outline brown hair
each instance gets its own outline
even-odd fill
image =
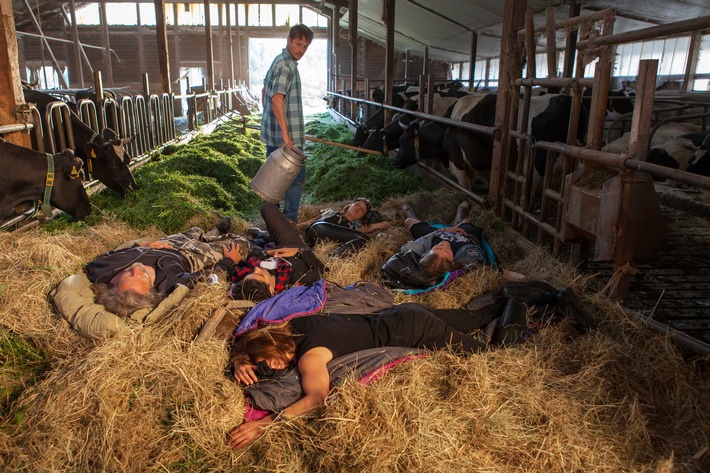
[[[420,263],[423,269],[431,276],[441,276],[458,268],[456,264],[450,260],[433,253],[429,253],[420,259]]]
[[[267,358],[280,357],[285,361],[290,362],[295,356],[296,347],[293,334],[288,323],[286,323],[258,328],[250,331],[236,338],[233,344],[230,358],[232,363],[236,361],[240,364],[254,364],[257,358]]]
[[[115,314],[121,317],[128,317],[135,311],[147,308],[153,309],[164,297],[153,287],[146,294],[142,294],[136,291],[131,290],[119,291],[117,287],[112,287],[106,284],[94,284],[93,289],[97,296],[96,302],[104,306],[106,310]]]
[[[297,24],[292,27],[289,32],[289,38],[292,40],[304,37],[309,44],[312,42],[314,35],[313,31],[307,26],[303,24]]]
[[[272,296],[269,286],[264,282],[251,279],[247,279],[234,284],[232,288],[232,297],[235,299],[249,300],[255,302],[259,302],[267,299]]]

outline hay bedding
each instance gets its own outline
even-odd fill
[[[445,352],[399,366],[369,388],[350,381],[320,417],[296,419],[274,425],[262,439],[243,451],[230,452],[224,444],[224,434],[244,416],[242,392],[222,374],[228,355],[221,342],[193,344],[192,339],[210,313],[225,302],[226,284],[200,284],[160,323],[97,344],[78,338],[52,310],[45,294],[62,278],[79,270],[92,256],[140,235],[121,223],[111,221],[52,237],[38,230],[0,237],[1,324],[5,331],[41,347],[48,355],[51,368],[8,409],[0,433],[0,467],[4,471],[403,471],[708,471],[708,457],[691,458],[709,443],[710,415],[707,373],[690,365],[672,345],[624,318],[617,306],[591,294],[584,297],[601,323],[598,331],[580,337],[568,323],[542,331],[523,346],[462,358]],[[408,237],[402,227],[395,227],[366,247],[358,257],[329,261],[330,279],[343,285],[360,278],[376,281],[379,264]],[[501,283],[497,272],[482,268],[458,279],[443,291],[435,291],[418,300],[440,307],[455,307]],[[539,250],[506,267],[562,287],[573,283],[580,292],[585,284],[569,267],[553,261]],[[453,217],[456,199],[422,194],[406,200],[424,218]],[[490,241],[504,261],[513,261],[518,251],[503,232],[492,232]],[[400,200],[392,199],[379,208],[401,223]],[[318,246],[317,254],[325,259],[332,245]],[[475,217],[494,226],[493,216],[483,213]],[[317,208],[304,206],[303,214],[315,214]],[[3,383],[23,381],[2,375]],[[398,294],[398,302],[418,299]],[[14,419],[20,411],[25,416],[18,426]]]

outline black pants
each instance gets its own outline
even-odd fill
[[[293,227],[288,219],[279,209],[275,204],[265,202],[261,208],[261,214],[263,218],[270,236],[277,248],[306,248],[306,245],[301,238],[297,229]]]
[[[471,311],[464,309],[433,309],[418,303],[406,303],[395,306],[375,316],[374,330],[376,346],[397,346],[430,349],[439,349],[450,348],[457,352],[473,353],[485,350],[488,346],[479,338],[468,334],[484,327],[498,316],[495,310]]]

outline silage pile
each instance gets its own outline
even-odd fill
[[[709,444],[710,418],[707,371],[690,363],[667,341],[624,318],[619,308],[585,288],[585,279],[540,251],[521,253],[493,214],[473,207],[472,219],[487,228],[490,241],[507,267],[560,288],[572,284],[599,323],[599,329],[587,335],[577,334],[569,322],[548,328],[532,337],[525,345],[463,358],[444,352],[400,365],[369,387],[349,381],[319,416],[275,424],[262,439],[243,451],[231,452],[224,444],[225,433],[242,420],[244,399],[238,387],[223,375],[228,353],[222,342],[193,343],[194,336],[213,311],[225,303],[226,282],[213,286],[201,281],[161,323],[95,344],[77,337],[53,310],[46,295],[61,279],[77,271],[94,256],[134,237],[162,235],[158,229],[139,230],[111,217],[51,235],[41,229],[0,236],[0,318],[4,368],[0,375],[3,387],[15,388],[12,400],[3,402],[3,423],[0,432],[0,468],[4,471],[356,471],[361,472],[541,471],[708,471],[710,464],[702,449]],[[377,207],[393,222],[393,227],[354,257],[338,260],[326,256],[333,245],[318,246],[317,254],[329,263],[329,279],[344,285],[360,278],[377,282],[379,265],[407,239],[399,206],[406,201],[423,219],[452,220],[458,198],[440,191],[390,198]],[[398,295],[398,301],[419,300],[437,307],[459,307],[475,295],[494,289],[502,282],[497,272],[487,268],[471,272],[445,289],[420,298]],[[43,363],[33,379],[31,370],[13,372],[7,347],[31,346]],[[302,217],[314,216],[320,206],[303,206]]]

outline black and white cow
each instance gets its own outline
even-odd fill
[[[38,201],[44,198],[49,168],[48,155],[37,151],[0,140],[0,159],[6,171],[0,175],[0,219],[8,216],[17,205],[30,201]],[[89,215],[91,211],[89,199],[81,179],[82,161],[70,150],[66,150],[61,153],[49,155],[53,161],[54,173],[54,179],[51,187],[50,204],[70,214],[76,219],[82,220]]]
[[[447,127],[443,144],[449,163],[449,169],[463,187],[471,189],[476,175],[491,170],[493,146],[493,137],[484,133],[471,131],[456,127]],[[452,119],[484,126],[495,126],[496,94],[479,95],[461,97],[452,108],[451,115]]]
[[[672,138],[657,146],[650,149],[647,156],[647,162],[706,176],[710,176],[710,164],[708,148],[710,144],[710,131],[702,131],[700,132],[680,135]]]
[[[132,142],[136,137],[119,139],[114,131],[107,128],[103,130],[102,134],[96,134],[92,129],[82,122],[75,113],[70,112],[75,145],[75,154],[84,161],[88,171],[90,166],[90,171],[94,177],[109,188],[123,194],[129,190],[139,188],[128,166],[132,158],[124,145]],[[37,104],[38,111],[43,112],[49,104],[59,99],[45,93],[33,90],[24,90],[25,102]]]

